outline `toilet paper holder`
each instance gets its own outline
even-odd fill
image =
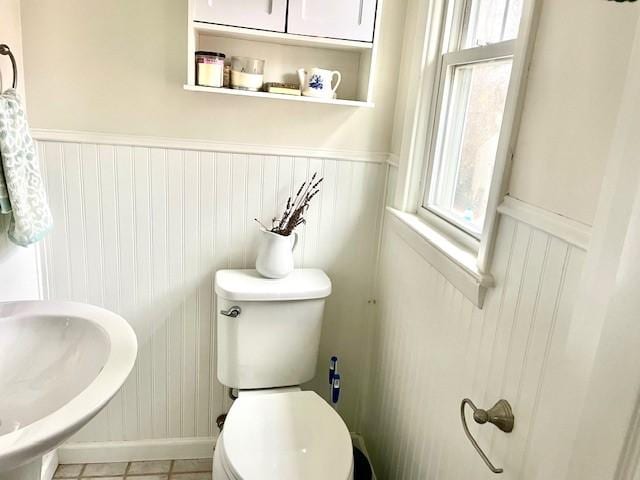
[[[502,431],[509,434],[514,428],[514,418],[511,407],[508,401],[504,399],[499,400],[495,405],[488,410],[477,408],[473,402],[469,398],[464,398],[461,403],[460,412],[463,429],[467,437],[490,470],[494,473],[503,473],[503,469],[495,467],[488,458],[470,432],[466,423],[465,406],[469,405],[473,411],[473,417],[477,424],[484,424],[488,422],[494,425]]]

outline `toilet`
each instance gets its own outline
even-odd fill
[[[215,290],[217,301],[217,377],[223,385],[238,389],[238,395],[226,418],[224,428],[217,441],[213,459],[213,479],[219,480],[353,480],[353,451],[349,430],[337,412],[315,392],[302,390],[300,386],[315,376],[325,299],[331,294],[331,281],[323,271],[316,269],[296,269],[284,279],[264,279],[254,270],[221,270],[216,273]]]

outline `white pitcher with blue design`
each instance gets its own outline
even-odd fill
[[[322,98],[335,98],[335,93],[341,81],[341,75],[339,71],[331,71],[314,67],[308,73],[302,68],[298,70],[301,92],[303,96]],[[336,83],[332,87],[333,76],[337,77]]]

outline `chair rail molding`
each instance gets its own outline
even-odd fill
[[[513,218],[545,232],[583,250],[587,251],[591,237],[591,226],[585,224],[562,215],[549,211],[507,195],[498,207],[498,212],[503,215]]]
[[[40,141],[118,146],[160,148],[194,151],[208,151],[222,153],[250,154],[295,157],[330,159],[386,164],[389,160],[390,154],[386,152],[376,152],[360,150],[333,149],[320,147],[302,146],[267,145],[259,144],[223,142],[208,140],[173,138],[111,133],[105,133],[65,130],[42,129],[34,128],[31,132],[34,139]]]

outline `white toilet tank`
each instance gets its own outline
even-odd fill
[[[325,300],[331,294],[331,281],[323,271],[316,269],[297,269],[283,279],[268,279],[261,276],[254,270],[221,270],[216,272],[215,289],[217,300],[217,377],[223,385],[240,389],[272,388],[299,385],[313,378],[315,374]]]

